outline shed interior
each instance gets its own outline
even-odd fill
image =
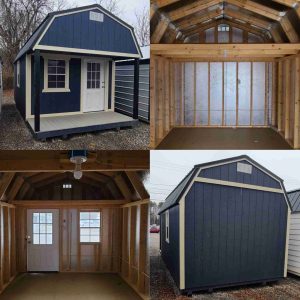
[[[74,164],[70,163],[68,151],[18,152],[10,152],[2,151],[0,157],[0,266],[0,287],[1,299],[22,299],[43,298],[45,289],[50,299],[73,295],[77,299],[78,294],[74,295],[74,290],[79,290],[82,283],[90,287],[85,294],[90,299],[113,299],[117,298],[134,299],[147,298],[149,291],[148,230],[148,209],[149,195],[143,184],[149,168],[149,153],[141,151],[88,152],[88,161],[82,164],[83,176],[78,181],[73,177]],[[42,251],[48,251],[46,246],[55,245],[55,237],[58,241],[58,274],[39,273],[39,254],[32,250],[31,246],[42,245]],[[47,228],[45,236],[40,215],[40,226],[35,233],[36,224],[34,218],[31,224],[30,213],[45,214],[58,211],[57,226],[58,230],[55,234],[55,218],[51,219],[50,235]],[[99,230],[95,235],[100,234],[99,241],[92,242],[92,230],[87,234],[83,218],[86,213],[99,213]],[[50,290],[48,283],[45,287],[32,290],[32,286],[43,285],[43,280],[52,282]],[[103,290],[99,292],[97,280]],[[90,241],[86,240],[85,234],[90,236]],[[32,237],[29,232],[33,224]],[[79,285],[73,287],[70,281]],[[64,287],[60,286],[59,282],[63,282]],[[33,275],[29,270],[39,274]]]
[[[299,86],[300,80],[299,43],[299,4],[295,1],[177,1],[152,0],[151,9],[151,86],[151,118],[151,147],[165,149],[181,148],[190,149],[196,148],[201,149],[221,148],[232,149],[280,149],[299,148]]]

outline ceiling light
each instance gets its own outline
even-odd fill
[[[75,164],[75,168],[73,172],[74,178],[78,180],[82,178],[81,164],[87,161],[87,151],[85,150],[72,150],[70,153],[70,161]]]

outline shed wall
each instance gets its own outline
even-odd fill
[[[241,284],[258,281],[266,281],[284,277],[287,216],[287,206],[283,194],[201,183],[196,182],[186,196],[185,205],[185,218],[186,222],[185,231],[185,289],[192,289],[222,286],[234,284]]]
[[[252,168],[252,173],[250,174],[245,173],[237,171],[237,167],[238,163],[242,163],[250,165],[248,161],[244,160],[244,161],[235,162],[214,167],[210,167],[206,169],[201,170],[199,176],[202,177],[221,180],[230,181],[266,187],[281,189],[280,183],[256,167],[251,164]]]
[[[22,117],[25,118],[26,112],[26,82],[27,84],[26,75],[26,56],[24,56],[20,58],[20,87],[17,87],[17,61],[14,65],[14,97],[17,109],[18,109]]]
[[[295,214],[291,214],[290,225],[289,241],[288,258],[288,271],[297,275],[300,276],[300,213],[293,213]]]
[[[70,59],[69,64],[69,84],[70,92],[59,92],[43,93],[42,91],[44,87],[44,60],[41,56],[41,69],[40,73],[41,83],[41,87],[40,91],[41,95],[40,104],[41,110],[41,114],[51,114],[58,113],[75,112],[80,111],[80,102],[81,80],[81,59],[75,58]],[[31,113],[34,114],[34,82],[32,79],[31,84],[31,97],[32,101],[31,108]],[[34,78],[34,58],[32,58],[31,78]]]
[[[179,285],[179,207],[178,205],[169,209],[169,243],[166,242],[165,221],[165,213],[161,214],[160,221],[160,226],[161,252],[162,258],[171,274],[176,284]]]
[[[92,50],[124,53],[139,54],[130,30],[123,25],[107,15],[104,15],[103,22],[94,21],[89,19],[90,11],[85,11],[57,17],[56,17],[52,23],[44,36],[40,41],[40,45]],[[92,12],[100,13],[99,9],[93,9]]]

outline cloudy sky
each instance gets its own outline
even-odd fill
[[[157,202],[164,201],[166,197],[192,168],[196,164],[237,156],[245,154],[249,156],[256,161],[284,180],[285,187],[287,191],[294,189],[300,188],[300,151],[215,151],[211,150],[207,151],[151,151],[151,168],[150,177],[146,185],[151,195],[151,199]]]
[[[117,0],[119,3],[119,9],[121,12],[119,17],[131,25],[134,26],[136,21],[135,15],[135,11],[141,11],[146,6],[149,10],[150,4],[150,0]],[[82,6],[89,5],[97,3],[97,1],[93,0],[65,0],[72,6],[74,4],[78,6]]]

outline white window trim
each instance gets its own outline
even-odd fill
[[[169,210],[166,210],[165,215],[165,240],[168,244],[169,242],[170,227],[169,225]]]
[[[52,57],[51,56],[47,56],[45,57],[44,58],[44,89],[41,91],[44,93],[48,93],[55,92],[53,93],[62,92],[70,92],[69,83],[69,59],[65,58],[60,58],[56,56]],[[65,62],[65,88],[48,88],[48,60],[64,60]]]
[[[20,61],[17,61],[17,87],[20,88]]]

